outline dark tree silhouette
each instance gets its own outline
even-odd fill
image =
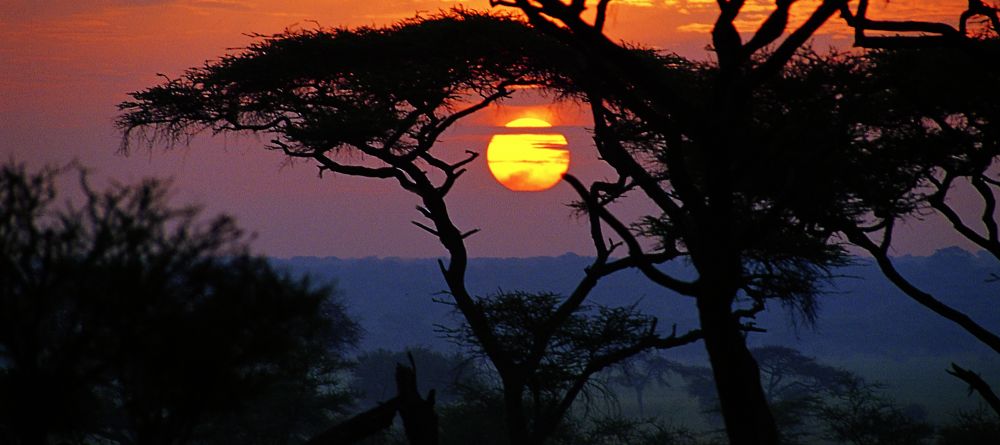
[[[349,406],[350,395],[338,387],[348,363],[342,355],[357,339],[358,327],[331,296],[331,290],[276,272],[264,259],[249,255],[242,233],[227,216],[201,222],[194,207],[169,207],[163,182],[150,181],[95,192],[81,173],[85,201],[77,207],[58,207],[54,181],[61,171],[54,168],[31,174],[22,164],[6,163],[0,169],[0,393],[0,442],[27,445],[67,442],[104,441],[121,444],[177,444],[219,440],[246,443],[299,442]]]
[[[584,1],[498,0],[493,3],[515,8],[527,15],[531,27],[512,19],[462,12],[440,18],[409,21],[391,28],[295,32],[267,38],[246,50],[139,93],[122,105],[121,127],[127,132],[149,127],[174,140],[195,130],[263,132],[274,136],[270,147],[288,155],[317,161],[322,171],[394,180],[423,201],[418,209],[431,223],[414,223],[438,238],[451,257],[441,267],[453,299],[484,354],[495,365],[505,388],[506,418],[513,443],[538,443],[545,439],[527,428],[523,399],[544,351],[601,277],[624,268],[639,268],[650,280],[692,299],[699,312],[700,330],[687,335],[651,339],[650,345],[668,347],[700,337],[705,341],[727,434],[733,444],[773,444],[780,440],[755,361],[744,340],[753,327],[744,322],[775,300],[812,320],[818,286],[848,257],[837,236],[869,229],[872,219],[893,219],[919,211],[926,200],[919,193],[931,163],[944,157],[930,149],[938,138],[913,139],[906,135],[929,135],[923,120],[895,113],[895,101],[948,99],[932,95],[903,96],[888,86],[894,69],[906,69],[907,64],[881,65],[871,58],[842,55],[819,56],[802,47],[823,23],[839,12],[857,31],[857,44],[872,47],[946,45],[974,52],[985,46],[967,29],[915,21],[896,22],[868,20],[864,1],[852,12],[845,0],[823,0],[805,22],[786,34],[788,4],[782,2],[745,45],[734,24],[745,2],[719,0],[720,14],[711,35],[717,63],[697,63],[616,43],[602,33],[609,1],[598,1],[593,22],[583,19]],[[569,175],[564,178],[580,195],[579,209],[588,215],[597,258],[576,290],[560,302],[536,337],[528,360],[521,362],[500,340],[489,317],[463,284],[468,254],[463,239],[476,231],[462,232],[451,220],[444,198],[474,154],[452,161],[430,152],[439,135],[458,120],[509,95],[508,88],[521,84],[538,85],[590,103],[598,153],[619,174],[616,180],[586,184]],[[662,212],[637,222],[621,221],[608,206],[626,194],[644,196]],[[681,257],[693,265],[698,277],[687,281],[665,273],[655,265]],[[995,17],[993,9],[971,5],[962,22],[973,16]],[[866,30],[937,34],[892,37],[868,36]],[[349,165],[345,152],[362,153],[376,162]],[[611,252],[622,245],[627,257],[612,260]],[[653,249],[643,249],[642,236],[658,241]],[[373,53],[386,55],[376,60],[358,55]],[[607,242],[606,229],[621,241]]]
[[[511,444],[542,444],[561,418],[591,374],[616,361],[648,348],[669,348],[698,340],[699,331],[661,336],[653,324],[629,334],[633,344],[595,350],[592,363],[577,369],[580,378],[568,387],[553,411],[540,416],[530,413],[526,401],[561,328],[571,321],[601,277],[636,265],[634,258],[614,260],[595,217],[592,225],[597,257],[572,293],[556,300],[536,326],[519,326],[531,330],[528,344],[506,344],[488,305],[489,299],[481,300],[469,293],[464,280],[469,256],[464,240],[478,230],[462,231],[453,222],[445,198],[476,153],[455,160],[431,150],[442,133],[460,119],[508,97],[517,85],[541,86],[572,94],[574,85],[565,83],[566,77],[585,68],[557,40],[546,38],[514,18],[456,10],[439,16],[410,20],[392,27],[287,32],[265,38],[239,54],[226,57],[155,87],[133,94],[134,100],[121,104],[120,126],[125,132],[125,149],[136,132],[151,128],[150,143],[161,137],[173,142],[200,130],[260,132],[272,136],[269,147],[291,157],[315,161],[322,172],[393,180],[422,201],[417,211],[430,222],[413,223],[437,238],[449,254],[449,263],[439,263],[452,299],[477,346],[496,369],[504,389],[505,417]],[[670,259],[669,253],[655,256],[658,261]]]

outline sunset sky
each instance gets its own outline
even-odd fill
[[[188,147],[136,151],[127,157],[117,153],[120,137],[113,125],[117,103],[127,98],[126,94],[159,83],[158,72],[175,78],[188,68],[252,43],[251,33],[271,34],[292,27],[379,25],[456,6],[487,10],[488,1],[410,0],[329,0],[325,1],[225,0],[0,0],[0,154],[36,166],[80,160],[102,181],[110,179],[126,182],[149,176],[173,178],[175,203],[201,203],[208,213],[234,214],[242,226],[256,233],[255,250],[273,256],[311,255],[349,257],[381,256],[432,257],[444,252],[433,238],[411,225],[416,201],[392,182],[332,176],[319,179],[312,164],[289,164],[278,154],[261,150],[262,142],[251,137],[199,137]],[[455,219],[463,229],[482,228],[482,232],[469,239],[471,255],[501,257],[592,253],[584,221],[574,218],[564,204],[574,197],[565,183],[544,192],[514,193],[492,180],[482,157],[461,180],[450,199]],[[717,6],[711,0],[613,0],[607,30],[613,37],[695,57],[708,57],[704,49]],[[543,97],[522,97],[498,108],[485,110],[443,137],[442,149],[484,151],[492,135],[506,122],[523,116],[543,117],[568,138],[571,157],[570,172],[586,179],[598,179],[609,173],[597,159],[585,129],[589,124],[586,111],[574,103],[553,104]],[[874,0],[870,15],[874,18],[909,18],[955,22],[965,0]],[[929,220],[918,233],[904,239],[897,253],[927,254],[939,247],[958,243],[943,226]],[[738,26],[747,33],[773,8],[773,2],[749,0]],[[824,29],[815,46],[850,46],[845,28],[836,20]],[[802,0],[793,5],[793,15],[800,18],[819,2]],[[640,203],[621,210],[634,217],[644,210]]]

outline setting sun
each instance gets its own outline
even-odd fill
[[[504,127],[513,129],[522,128],[534,130],[530,133],[495,134],[487,147],[487,163],[492,174],[498,182],[513,191],[541,191],[549,189],[559,182],[568,169],[570,158],[569,151],[564,148],[569,144],[564,135],[557,133],[544,133],[537,129],[550,128],[551,124],[543,120],[529,117],[523,117],[507,123]]]

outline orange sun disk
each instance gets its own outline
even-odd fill
[[[535,129],[535,133],[497,134],[493,136],[487,148],[487,163],[492,174],[500,184],[513,191],[544,191],[556,185],[568,169],[570,158],[569,151],[564,148],[569,145],[564,135],[557,133],[542,133]],[[510,128],[539,129],[552,127],[548,122],[535,118],[519,118],[507,123],[505,127]]]

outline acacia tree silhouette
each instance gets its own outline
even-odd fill
[[[651,348],[666,349],[698,340],[700,331],[659,335],[655,321],[626,312],[605,311],[589,317],[582,314],[584,300],[602,277],[636,265],[635,258],[614,259],[595,217],[593,237],[598,254],[570,295],[555,298],[521,294],[479,299],[468,291],[464,280],[469,256],[464,240],[478,230],[462,231],[453,222],[445,198],[477,153],[469,152],[464,158],[449,159],[431,150],[441,134],[459,120],[509,96],[513,86],[526,85],[549,87],[571,95],[574,90],[564,77],[582,68],[558,41],[540,36],[524,23],[509,17],[456,10],[439,16],[414,19],[391,27],[284,32],[250,46],[244,53],[226,57],[156,87],[133,94],[135,100],[123,103],[119,125],[125,132],[126,150],[134,132],[151,127],[150,143],[163,136],[170,142],[200,130],[261,132],[272,135],[269,148],[294,158],[313,160],[323,172],[397,181],[402,188],[422,200],[417,210],[430,223],[412,222],[438,239],[449,255],[449,262],[439,264],[455,306],[464,317],[468,336],[495,367],[503,387],[506,421],[511,444],[541,444],[551,434],[593,374],[632,355]],[[387,425],[397,407],[404,420],[408,410],[402,400],[414,387],[407,383],[394,403],[373,409],[346,430],[333,430],[314,440],[314,444],[340,437],[356,437],[355,431]],[[546,310],[529,313],[530,324],[513,325],[501,306],[515,300]],[[574,359],[558,380],[544,379],[556,351]],[[580,325],[581,316],[588,321],[574,332],[573,342],[564,342],[567,326]],[[434,432],[409,439],[414,443],[433,443]],[[340,155],[359,153],[369,158],[361,161]],[[654,257],[661,262],[673,257],[667,251]],[[622,336],[607,337],[601,328]],[[424,418],[431,419],[421,401]]]
[[[284,33],[157,87],[133,94],[119,123],[127,133],[150,126],[174,140],[195,130],[266,132],[275,135],[270,147],[291,156],[315,160],[323,171],[394,180],[423,201],[418,209],[432,224],[414,223],[439,239],[451,258],[441,268],[454,300],[486,356],[496,365],[504,385],[508,427],[515,443],[539,443],[545,438],[527,428],[523,399],[527,381],[556,331],[579,307],[600,277],[633,266],[657,283],[693,299],[699,311],[701,330],[676,337],[645,336],[650,346],[664,347],[704,338],[727,432],[733,444],[775,444],[779,438],[761,383],[757,364],[745,344],[745,319],[764,309],[766,300],[775,299],[812,319],[818,286],[848,256],[835,236],[866,226],[872,218],[899,217],[921,209],[919,190],[933,156],[866,132],[866,125],[901,97],[883,93],[886,77],[868,59],[841,55],[819,56],[802,48],[820,26],[838,12],[857,30],[857,44],[872,47],[936,45],[977,46],[967,30],[919,21],[896,22],[868,20],[865,1],[853,13],[845,0],[823,0],[803,23],[779,42],[787,25],[788,3],[781,2],[746,45],[734,25],[744,1],[723,1],[711,36],[718,63],[699,63],[615,43],[602,33],[609,0],[598,1],[594,21],[583,19],[584,1],[495,1],[527,15],[531,28],[508,18],[459,13],[457,19],[411,21],[391,28]],[[620,175],[616,181],[585,184],[569,174],[564,178],[581,196],[580,208],[588,213],[597,258],[578,288],[562,302],[534,339],[530,357],[518,362],[492,332],[494,325],[463,284],[468,255],[463,240],[476,231],[463,232],[452,222],[444,198],[475,154],[450,162],[430,152],[438,136],[456,121],[503,98],[518,84],[539,85],[590,103],[598,152]],[[607,205],[636,190],[662,211],[632,225],[617,218]],[[664,273],[656,264],[679,258],[689,260],[699,275],[688,281]],[[353,149],[382,165],[346,164],[336,155]],[[933,35],[891,37],[867,36],[866,31],[909,31]],[[977,14],[995,18],[994,10],[970,7],[962,22]],[[656,249],[645,251],[640,237],[658,239]],[[611,254],[621,244],[628,256],[612,260]],[[375,53],[385,55],[375,61],[355,56]],[[622,242],[605,241],[607,228]]]

